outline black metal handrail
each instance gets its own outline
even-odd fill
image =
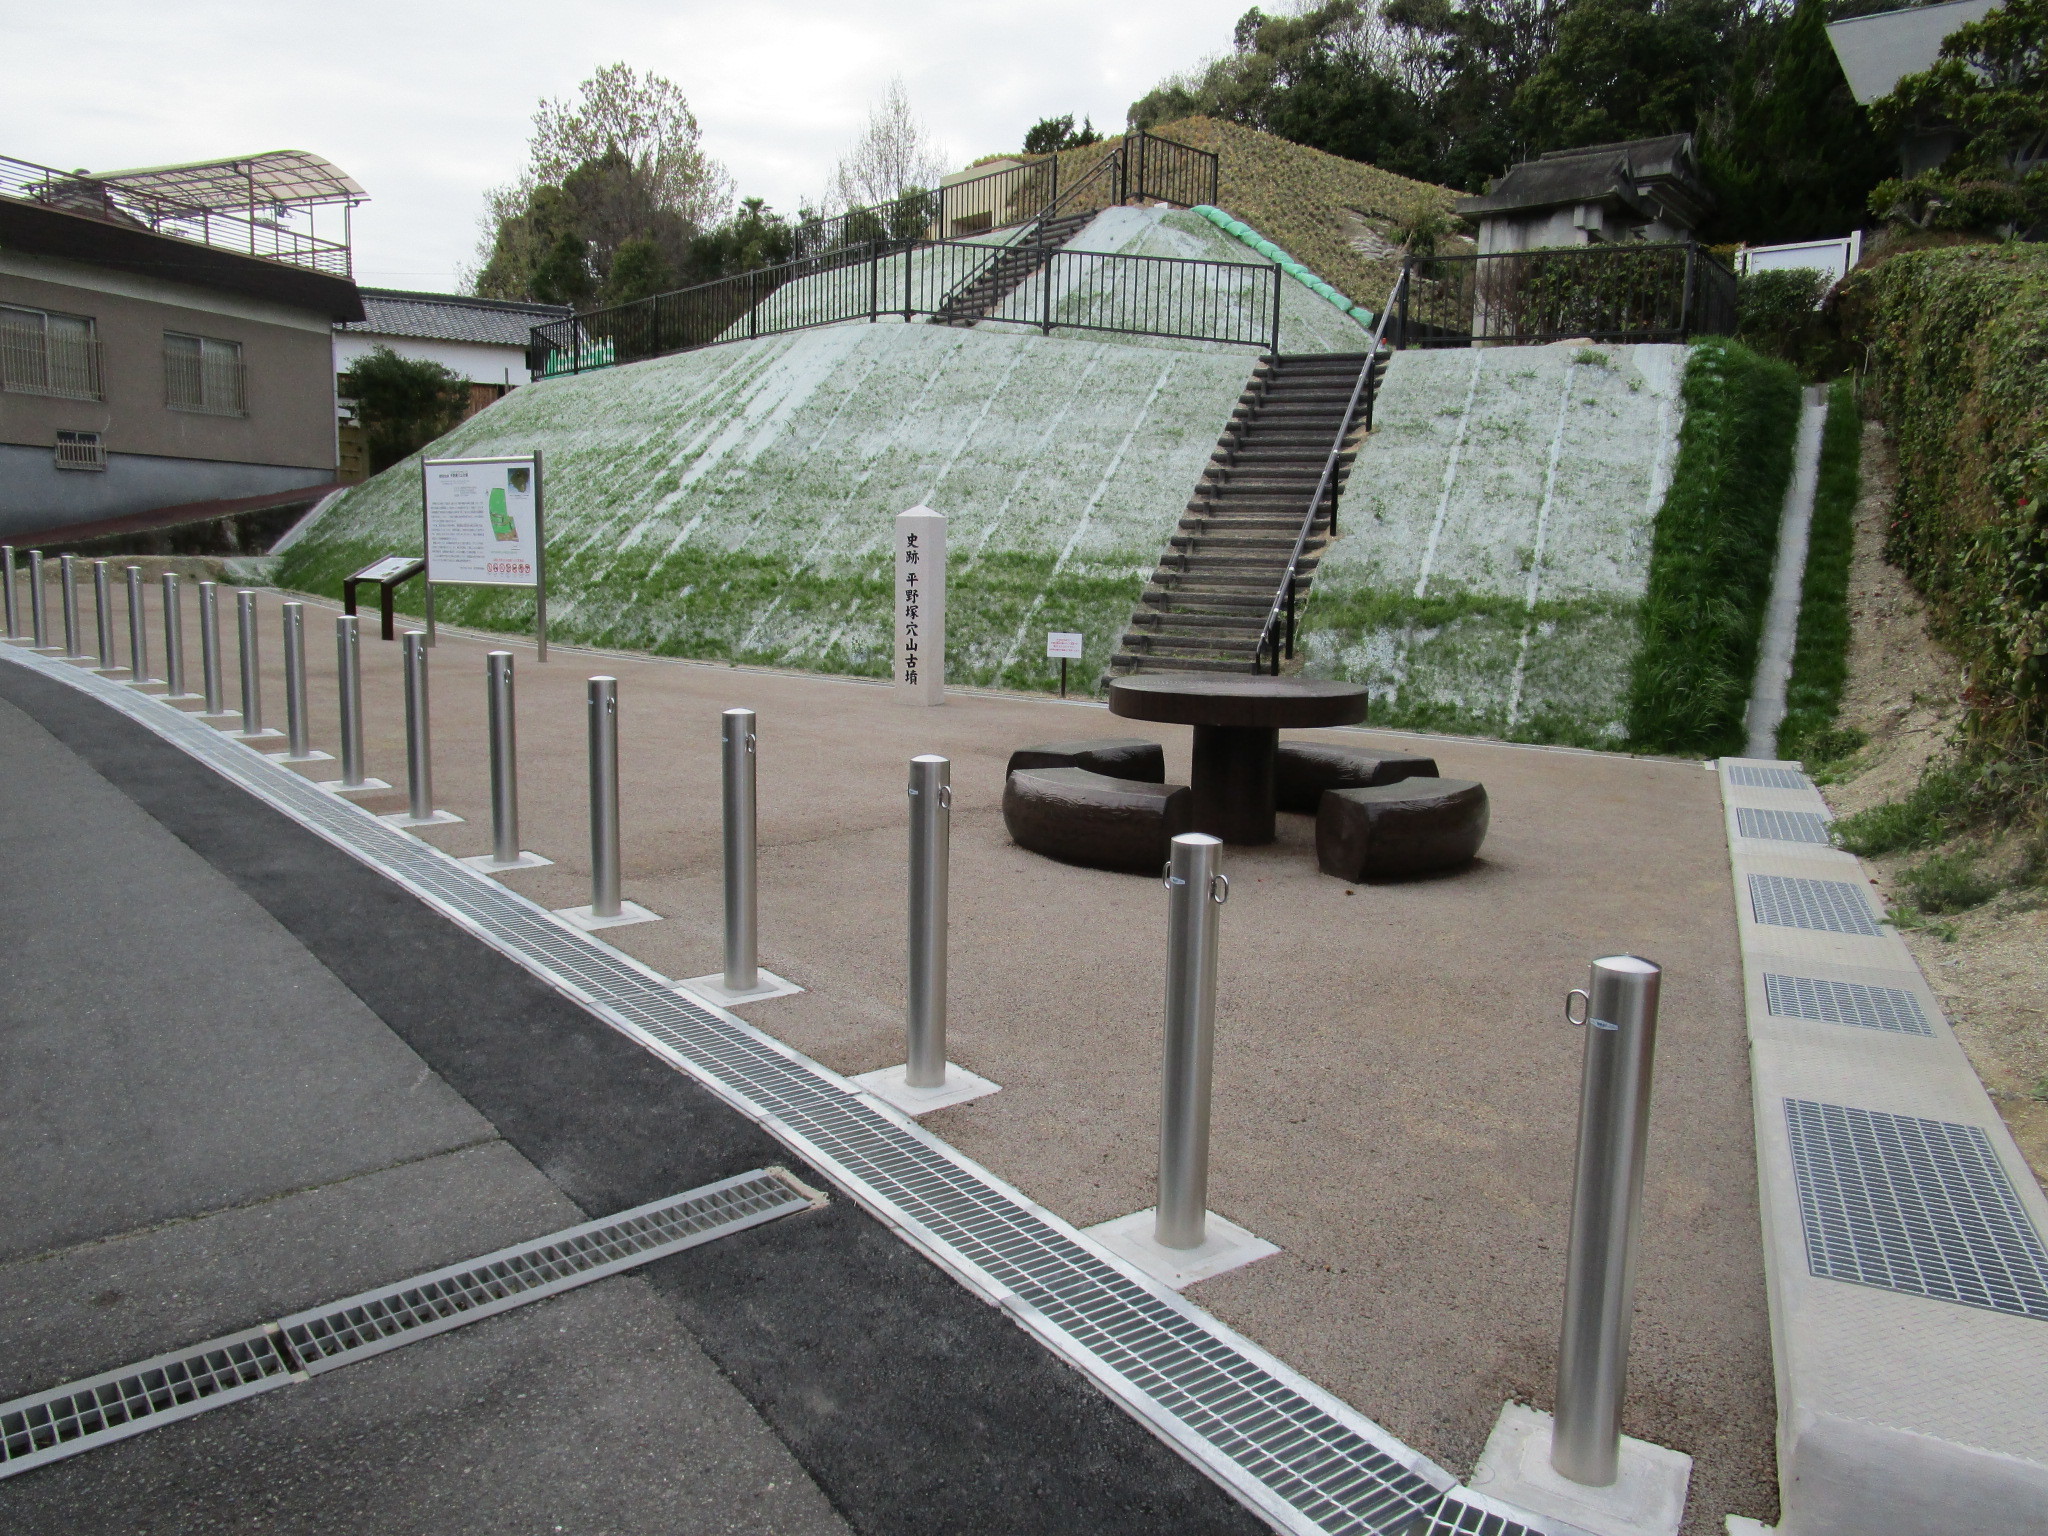
[[[1408,276],[1404,267],[1375,323],[1363,367],[1358,377],[1308,507],[1254,653],[1254,664],[1271,646],[1273,675],[1279,675],[1282,658],[1282,636],[1275,630],[1284,622],[1285,656],[1291,659],[1295,652],[1296,626],[1296,596],[1300,562],[1326,494],[1329,502],[1329,535],[1335,537],[1338,499],[1336,476],[1346,443],[1357,415],[1361,392],[1366,398],[1366,425],[1371,424],[1377,369],[1388,320],[1405,285]]]
[[[574,373],[735,340],[862,320],[946,318],[962,287],[987,261],[989,246],[967,241],[921,241],[822,266],[811,259],[759,270],[534,327],[529,363],[541,375]],[[1039,293],[1007,296],[984,317],[1052,330],[1093,330],[1210,341],[1278,350],[1281,270],[1275,265],[1054,250],[1035,274]]]
[[[1693,241],[1656,243],[1638,242],[1461,255],[1404,257],[1403,272],[1409,278],[1393,328],[1396,348],[1460,347],[1483,343],[1536,344],[1578,338],[1609,344],[1683,342],[1695,335],[1732,333],[1735,323],[1735,277],[1731,269]]]

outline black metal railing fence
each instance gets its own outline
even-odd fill
[[[628,363],[712,344],[848,322],[955,318],[955,296],[984,269],[991,247],[970,241],[918,241],[892,249],[877,247],[863,260],[798,261],[534,327],[529,362],[538,374],[557,375]],[[1278,349],[1282,271],[1275,265],[1052,250],[1040,267],[981,318],[1032,326],[1049,334],[1056,329],[1109,331]]]
[[[1695,335],[1732,333],[1735,322],[1735,275],[1727,266],[1693,242],[1595,245],[1484,254],[1403,258],[1405,281],[1389,336],[1397,348],[1455,347],[1487,343],[1534,344],[1578,338],[1613,344],[1685,341]]]

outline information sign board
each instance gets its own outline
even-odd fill
[[[546,605],[545,544],[541,455],[538,450],[525,454],[422,461],[428,630],[433,637],[433,591],[438,584],[530,588],[535,592],[538,660],[546,661]]]
[[[1080,633],[1050,631],[1047,636],[1046,658],[1051,659],[1081,659],[1084,652],[1084,635]]]

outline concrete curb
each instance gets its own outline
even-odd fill
[[[1810,1234],[1797,1180],[1788,1100],[1941,1123],[1986,1147],[2011,1189],[2013,1221],[2039,1252],[2048,1204],[1895,928],[1879,921],[1874,936],[1758,922],[1749,879],[1755,875],[1843,883],[1875,914],[1877,903],[1860,860],[1833,847],[1743,834],[1738,810],[1829,816],[1822,797],[1794,763],[1726,757],[1719,762],[1745,976],[1766,1271],[1779,1404],[1780,1536],[2035,1536],[2048,1526],[2048,1319],[1820,1274],[1815,1243],[1866,1242],[1883,1218],[1857,1211],[1851,1238],[1816,1221]],[[1892,989],[1916,1002],[1926,1034],[1772,1014],[1766,974]],[[1944,1257],[1995,1264],[1974,1228],[1946,1247]],[[1734,782],[1744,768],[1781,771],[1781,785]],[[1911,1217],[1900,1228],[1909,1242],[1917,1225]]]

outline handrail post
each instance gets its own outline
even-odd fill
[[[1281,334],[1282,271],[1276,262],[1272,268],[1273,278],[1271,335],[1270,354],[1277,359],[1280,354]]]
[[[906,325],[912,321],[912,247],[906,243],[903,253],[904,280],[903,301],[903,318]]]

